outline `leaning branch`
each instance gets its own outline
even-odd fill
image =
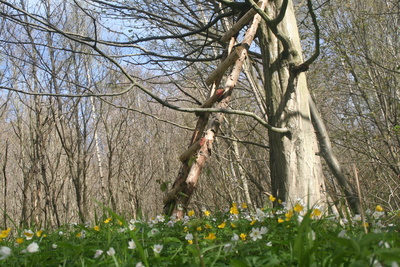
[[[309,97],[309,104],[312,121],[315,130],[322,156],[325,160],[328,166],[335,177],[340,186],[342,187],[347,200],[353,212],[358,213],[362,210],[359,205],[358,197],[348,182],[346,177],[341,167],[339,162],[333,152],[330,139],[321,117],[313,100],[310,94]]]

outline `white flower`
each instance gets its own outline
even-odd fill
[[[301,223],[303,219],[303,216],[299,215],[298,215],[297,219],[299,223]]]
[[[394,261],[391,263],[391,267],[399,267],[399,266],[397,262]]]
[[[261,209],[257,208],[256,210],[256,214],[255,214],[257,218],[257,220],[261,220],[260,221],[264,219],[266,216],[266,214]]]
[[[53,243],[55,244],[52,244],[52,248],[55,249],[57,248],[57,244]]]
[[[369,266],[378,267],[383,267],[383,265],[376,259],[370,259],[370,261],[371,265]]]
[[[389,247],[390,249],[390,246],[387,242],[381,241],[380,240],[379,245],[380,247],[384,247],[388,249]]]
[[[261,227],[260,231],[262,235],[267,233],[268,231],[269,230],[265,227]]]
[[[31,240],[33,238],[34,234],[32,230],[24,230],[23,235],[25,236],[26,240]]]
[[[103,251],[101,250],[96,250],[94,257],[95,259],[99,257],[103,254]]]
[[[34,242],[29,245],[28,246],[25,250],[21,251],[22,253],[26,253],[26,252],[30,253],[34,253],[39,251],[39,245],[35,242]]]
[[[190,233],[189,233],[185,236],[185,240],[193,240],[193,235]]]
[[[0,248],[0,260],[2,260],[8,258],[11,254],[12,250],[8,247],[3,246],[1,247]]]
[[[271,241],[267,243],[266,246],[271,247],[272,247],[272,242]]]
[[[385,213],[383,212],[374,211],[372,214],[372,215],[375,219],[379,219],[381,217],[385,215]]]
[[[174,223],[171,219],[170,221],[168,221],[166,225],[169,227],[174,227]]]
[[[262,239],[262,233],[259,228],[253,228],[252,231],[249,236],[254,240],[252,241],[256,241],[258,239]]]
[[[239,237],[235,232],[233,236],[231,239],[233,241],[238,241],[239,239]]]
[[[148,222],[148,225],[151,227],[155,226],[153,225],[156,224],[158,223],[158,219],[156,218],[150,218]]]
[[[135,266],[136,267],[145,267],[145,264],[144,266],[142,262],[138,262]]]
[[[314,241],[316,237],[316,235],[314,231],[312,230],[308,233],[308,237],[309,239]]]
[[[224,250],[226,253],[230,251],[233,247],[232,244],[229,243],[224,245]]]
[[[341,238],[347,238],[346,233],[345,229],[344,231],[343,229],[340,233],[339,231],[338,237]]]
[[[159,230],[154,228],[154,229],[151,230],[151,234],[154,235],[158,233],[159,231]]]
[[[360,214],[356,214],[353,218],[354,221],[361,221],[361,215]]]
[[[175,223],[176,221],[177,223],[178,219],[176,215],[174,213],[170,218],[171,221]]]
[[[129,229],[132,231],[136,230],[135,229],[135,224],[129,224]]]
[[[163,248],[163,245],[159,244],[154,245],[154,249],[153,247],[154,252],[159,254],[159,252],[160,254]]]
[[[165,221],[165,217],[162,215],[157,215],[156,217],[159,222],[164,222]]]
[[[134,241],[132,240],[128,242],[128,249],[132,249],[132,250],[136,248],[136,245]]]
[[[116,253],[114,248],[112,247],[111,246],[107,252],[108,255],[110,256],[114,256],[115,254]]]

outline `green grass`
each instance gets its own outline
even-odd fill
[[[54,230],[40,229],[15,229],[2,231],[0,246],[0,266],[238,266],[400,266],[400,255],[399,214],[388,214],[379,211],[367,212],[368,233],[365,233],[363,225],[358,216],[344,220],[329,214],[320,214],[318,209],[307,210],[299,205],[292,210],[267,208],[251,212],[239,205],[233,204],[226,212],[194,214],[190,210],[184,219],[179,221],[162,216],[145,221],[136,221],[121,217],[109,210],[107,216],[90,225],[70,224]]]

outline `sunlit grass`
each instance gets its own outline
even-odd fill
[[[308,208],[299,201],[291,209],[283,208],[267,208],[250,211],[246,204],[238,204],[234,203],[227,207],[225,212],[212,213],[204,208],[198,215],[194,210],[190,210],[182,220],[162,216],[158,216],[145,220],[134,220],[123,218],[109,210],[104,217],[95,222],[83,224],[70,224],[54,230],[44,229],[14,229],[8,228],[1,231],[0,238],[0,266],[394,266],[400,266],[400,246],[399,223],[400,217],[398,213],[388,214],[379,204],[374,211],[367,210],[365,223],[359,215],[349,218],[340,218],[333,214],[323,213],[319,207]],[[369,233],[365,233],[364,223],[367,227]],[[270,197],[270,201],[276,201],[275,197]]]

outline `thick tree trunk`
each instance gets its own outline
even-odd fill
[[[299,198],[312,205],[325,201],[324,191],[324,181],[320,159],[316,154],[316,138],[311,120],[308,99],[309,92],[307,86],[305,74],[298,71],[296,67],[303,62],[297,26],[291,1],[289,1],[284,18],[277,27],[279,34],[287,37],[290,52],[277,37],[276,32],[272,23],[263,23],[260,28],[259,35],[263,57],[265,80],[265,87],[268,104],[268,118],[271,125],[277,127],[287,127],[291,133],[283,135],[269,130],[271,178],[273,195],[292,206]],[[270,17],[275,17],[279,12],[275,5],[277,1],[270,1],[268,9]]]

